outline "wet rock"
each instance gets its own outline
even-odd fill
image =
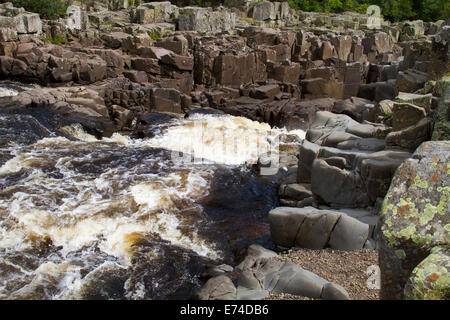
[[[122,128],[129,127],[131,126],[132,118],[133,120],[133,115],[131,111],[117,105],[112,105],[111,107],[112,111],[111,118],[113,119],[116,129],[117,130],[121,130]]]
[[[218,265],[219,266],[209,264],[205,266],[204,271],[201,276],[203,278],[210,278],[222,275],[226,275],[228,273],[233,272],[234,268],[228,265],[224,264]]]
[[[434,141],[421,144],[410,159],[406,160],[397,170],[383,204],[381,212],[380,228],[379,235],[381,239],[380,246],[381,290],[382,298],[398,299],[403,297],[403,291],[413,269],[425,258],[429,255],[433,247],[449,244],[448,233],[444,227],[449,224],[448,204],[450,179],[446,172],[448,168],[448,156],[450,149],[450,144],[446,141]]]
[[[292,199],[300,201],[306,198],[312,197],[312,193],[310,189],[310,186],[305,184],[289,184],[287,185],[281,185],[279,191],[279,195],[280,197]]]
[[[230,278],[226,276],[220,275],[222,276],[217,276],[210,279],[205,284],[199,291],[194,294],[193,298],[197,300],[236,300],[236,288]]]
[[[108,110],[103,99],[93,90],[82,87],[64,87],[52,89],[48,88],[28,90],[20,93],[16,96],[12,97],[6,106],[4,106],[3,111],[14,112],[21,112],[29,108],[31,109],[35,108],[48,109],[64,118],[67,124],[74,123],[79,123],[90,133],[100,138],[103,136],[108,137],[112,135],[114,128],[114,123],[110,120]]]
[[[345,115],[339,114],[338,115],[325,111],[319,111],[321,112],[316,112],[314,120],[306,134],[306,139],[317,144],[322,145],[334,146],[341,142],[358,138],[384,138],[391,128],[385,126],[368,123],[361,124],[355,121],[351,118]]]

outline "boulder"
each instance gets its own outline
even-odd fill
[[[259,21],[271,20],[275,20],[276,18],[276,14],[274,2],[264,1],[260,3],[258,3],[254,6],[253,7],[250,14],[251,18],[252,18]]]
[[[450,286],[450,251],[448,247],[442,246],[436,246],[431,251],[429,255],[414,268],[405,286],[405,298],[409,300],[444,300],[448,299],[448,294]]]
[[[317,209],[312,207],[295,208],[287,207],[279,207],[269,211],[269,221],[272,241],[277,245],[288,248],[293,247],[298,247],[314,249],[320,249],[328,247],[339,250],[356,250],[362,248],[369,237],[370,224],[366,222],[362,222],[344,213],[337,211]]]
[[[393,100],[396,96],[396,81],[398,80],[398,76],[396,80],[391,80],[365,84],[360,85],[358,93],[358,97],[364,98],[372,101],[379,102],[383,100]],[[403,87],[398,87],[397,90],[399,91],[403,89]]]
[[[186,56],[187,56],[189,47],[188,44],[188,40],[182,35],[176,35],[172,37],[168,37],[161,39],[157,39],[155,43],[155,46],[161,47],[171,51],[179,55]]]
[[[3,106],[2,111],[7,112],[31,112],[36,109],[50,112],[48,117],[47,113],[43,112],[49,119],[45,118],[45,122],[56,123],[61,127],[77,123],[81,124],[87,132],[94,135],[99,138],[112,136],[114,128],[114,124],[109,117],[109,113],[104,100],[96,91],[83,87],[62,87],[60,88],[38,88],[21,92],[16,96],[12,97],[7,104]]]
[[[300,201],[306,198],[312,197],[312,193],[310,189],[310,186],[305,184],[290,184],[286,185],[281,185],[279,191],[279,196],[283,198],[293,199],[296,200]]]
[[[392,125],[394,132],[405,128],[417,123],[422,119],[426,117],[426,112],[424,108],[408,103],[401,103],[395,102],[392,111]]]
[[[178,90],[170,88],[153,88],[152,91],[150,103],[152,110],[159,112],[167,112],[180,113],[182,112],[181,107],[181,98],[180,93]]]
[[[160,61],[164,64],[170,65],[176,68],[181,71],[192,71],[194,66],[194,61],[192,57],[183,56],[174,54],[175,53],[171,53],[162,56]]]
[[[297,182],[302,183],[311,183],[311,170],[313,161],[317,158],[320,150],[320,146],[314,143],[312,143],[305,139],[299,149],[299,156],[297,176]]]
[[[321,297],[321,299],[326,300],[350,300],[349,294],[348,293],[342,286],[332,283],[326,283],[323,287]]]
[[[187,31],[210,32],[214,33],[232,30],[235,26],[235,20],[236,18],[235,13],[225,10],[214,11],[210,8],[188,7],[184,7],[179,9],[178,30]]]
[[[397,76],[396,83],[396,88],[397,92],[403,92],[412,93],[418,90],[423,88],[428,79],[428,75],[426,73],[412,69],[409,69],[404,71],[400,71]]]
[[[272,85],[266,85],[258,87],[257,87],[249,93],[251,97],[257,99],[272,99],[280,92],[280,88],[278,84],[274,84]]]
[[[342,215],[337,222],[331,235],[328,243],[331,248],[341,250],[358,250],[364,247],[364,245],[369,236],[369,226],[366,224],[346,215]]]
[[[359,169],[360,175],[365,187],[367,195],[371,203],[375,203],[377,198],[385,196],[390,185],[393,176],[397,168],[401,165],[404,160],[408,159],[411,155],[409,152],[392,150],[385,150],[383,151],[376,152],[369,154],[362,154],[356,157],[357,168]]]
[[[399,103],[407,103],[418,106],[418,107],[422,107],[427,113],[431,111],[432,99],[432,94],[423,94],[425,95],[411,93],[399,92],[399,93],[395,101]]]
[[[335,206],[364,207],[370,204],[362,181],[358,173],[328,165],[325,160],[317,159],[312,163],[311,182],[311,189],[313,193],[321,198],[326,203]]]
[[[277,294],[283,293],[319,299],[348,299],[348,293],[340,286],[333,284],[313,273],[291,262],[282,262],[273,258],[277,255],[273,252],[270,256],[257,258],[253,257],[247,262],[248,256],[244,259],[242,271],[238,279],[237,296],[237,300],[252,300],[265,298],[272,293]]]
[[[433,124],[432,120],[428,118],[424,118],[412,125],[397,131],[393,131],[386,136],[386,146],[398,146],[411,151],[414,151],[422,142],[430,140],[432,134],[432,130]]]
[[[392,110],[394,106],[394,102],[390,100],[383,100],[379,102],[370,110],[369,115],[370,121],[376,122],[380,122],[382,123],[391,118],[392,114]]]
[[[131,70],[132,71],[127,71],[123,72],[124,77],[128,78],[129,79],[134,82],[141,83],[148,82],[148,77],[146,72],[145,71]]]
[[[405,286],[413,271],[429,255],[434,247],[443,246],[448,246],[450,241],[448,228],[450,217],[448,209],[450,190],[450,178],[448,174],[448,155],[450,151],[450,143],[446,141],[429,141],[420,145],[411,158],[405,161],[397,170],[382,206],[381,212],[379,236],[381,241],[379,254],[381,273],[381,290],[382,298],[397,299],[404,297]]]

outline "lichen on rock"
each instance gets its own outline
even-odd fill
[[[437,246],[445,246],[450,244],[450,234],[447,226],[450,222],[449,208],[450,184],[450,178],[448,170],[449,164],[450,141],[424,142],[416,151],[411,158],[407,160],[398,168],[382,207],[380,228],[381,240],[380,265],[384,282],[384,296],[388,298],[401,298],[402,290],[412,270]]]
[[[439,246],[433,248],[429,256],[424,259],[412,272],[405,287],[404,297],[408,299],[421,300],[435,300],[450,299],[450,248],[447,246]]]

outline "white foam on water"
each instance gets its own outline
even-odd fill
[[[168,128],[166,133],[151,139],[141,142],[151,146],[160,147],[175,151],[173,154],[173,160],[178,160],[182,162],[187,162],[191,161],[190,155],[223,164],[232,165],[252,164],[256,163],[261,155],[269,153],[278,152],[280,135],[288,133],[292,135],[297,135],[300,139],[304,139],[305,133],[302,129],[288,132],[286,129],[272,129],[267,123],[260,123],[243,117],[225,116],[196,115],[189,119],[179,120],[179,124]]]
[[[16,90],[9,88],[1,87],[0,85],[0,98],[3,97],[17,96],[19,94],[18,90]]]
[[[192,153],[197,157],[229,165],[239,165],[256,161],[261,154],[277,146],[276,136],[287,131],[280,129],[272,129],[267,125],[239,117],[223,116],[199,116],[190,120],[180,119],[162,135],[152,139],[134,140],[117,133],[100,141],[83,131],[81,126],[74,125],[64,128],[65,132],[80,141],[71,141],[63,137],[43,138],[33,145],[15,150],[12,158],[0,167],[0,186],[12,175],[27,172],[24,177],[0,191],[9,195],[0,199],[0,249],[6,252],[24,252],[48,241],[58,249],[58,257],[53,261],[43,260],[37,269],[24,272],[15,267],[7,267],[17,271],[12,278],[24,281],[22,277],[28,279],[27,285],[12,295],[22,298],[39,287],[56,283],[56,298],[76,298],[89,277],[81,277],[81,265],[64,259],[77,253],[90,258],[83,258],[84,263],[98,256],[97,249],[106,256],[115,258],[116,262],[104,261],[88,267],[92,272],[99,268],[127,267],[131,264],[136,244],[155,234],[172,244],[190,249],[202,256],[219,260],[223,255],[213,244],[199,235],[191,217],[200,218],[189,211],[202,212],[196,201],[208,194],[214,171],[212,166],[198,166],[187,163],[168,164],[171,159],[161,158],[153,153],[148,157],[143,157],[141,152],[154,148],[162,148],[183,152]],[[131,298],[138,298],[146,295],[137,286]],[[0,298],[7,296],[6,285],[0,284]],[[125,157],[114,165],[110,164],[113,159]],[[153,166],[158,167],[156,171],[148,170]]]

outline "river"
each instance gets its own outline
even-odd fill
[[[154,125],[153,131],[158,133],[152,138],[134,139],[123,133],[115,133],[112,137],[99,140],[85,132],[78,124],[62,128],[66,135],[59,136],[35,116],[0,114],[0,253],[0,299],[187,299],[201,284],[199,276],[205,263],[219,264],[224,263],[235,264],[249,244],[256,242],[270,246],[267,212],[277,205],[277,185],[271,178],[259,174],[254,165],[263,154],[274,152],[280,145],[278,136],[288,133],[283,129],[272,129],[269,125],[227,115],[198,115],[187,118],[174,118],[167,123]],[[2,86],[0,92],[4,95],[14,95],[16,91],[12,86]],[[303,139],[304,132],[297,131],[289,133]]]

